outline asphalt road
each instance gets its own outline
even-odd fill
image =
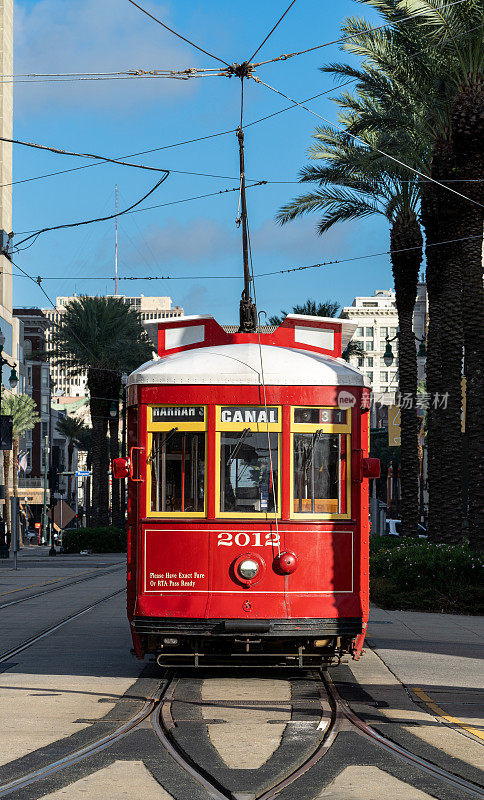
[[[0,569],[0,606],[16,598],[23,601],[0,609],[0,798],[62,800],[120,800],[208,800],[208,791],[176,763],[159,741],[148,716],[127,734],[81,760],[71,761],[68,756],[110,735],[147,707],[146,703],[163,685],[163,672],[153,663],[137,661],[130,653],[131,642],[125,612],[123,557],[79,557],[54,563],[28,553],[16,575],[8,568]],[[327,699],[321,700],[317,675],[267,671],[249,675],[239,671],[222,673],[208,672],[178,676],[170,709],[175,727],[172,731],[174,745],[189,755],[192,765],[210,775],[229,797],[251,800],[302,764],[323,740],[322,718],[331,713]],[[368,723],[406,748],[469,781],[478,782],[484,761],[483,741],[456,725],[443,725],[426,705],[410,695],[408,688],[394,670],[404,671],[403,647],[389,669],[381,655],[392,640],[388,624],[387,642],[379,639],[358,665],[350,661],[330,671],[340,693]],[[444,783],[380,748],[356,731],[348,722],[343,722],[333,744],[315,765],[278,795],[283,800],[354,800],[424,800],[432,796],[445,800],[463,800],[471,794]],[[3,786],[63,758],[63,768],[7,793]],[[1,654],[89,607],[87,611],[2,663]],[[459,709],[476,695],[458,678]],[[475,709],[467,718],[481,731]],[[432,659],[426,654],[424,660],[428,678]],[[435,688],[443,683],[434,677]],[[408,660],[413,656],[408,644]]]

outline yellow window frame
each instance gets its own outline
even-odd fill
[[[178,519],[189,518],[206,518],[207,514],[207,448],[208,444],[207,429],[207,406],[203,405],[197,406],[204,409],[204,420],[191,422],[184,419],[163,422],[153,421],[153,408],[178,408],[193,407],[193,405],[185,404],[155,404],[148,406],[147,435],[147,453],[151,454],[153,445],[153,434],[164,431],[168,432],[177,427],[177,433],[200,432],[204,433],[204,449],[205,457],[204,480],[204,510],[199,512],[190,511],[186,512],[180,511],[151,511],[152,467],[151,463],[147,465],[147,477],[146,514],[147,518],[174,518]]]
[[[326,410],[338,409],[337,407],[324,405],[312,406],[296,405],[291,410],[290,459],[290,518],[294,519],[321,520],[346,520],[351,518],[351,421],[352,413],[351,409],[346,409],[346,423],[342,424],[336,423],[298,423],[294,422],[296,408],[303,408],[307,409],[316,408]],[[294,484],[294,433],[314,433],[319,430],[328,433],[345,434],[346,450],[346,513],[342,514],[326,512],[316,513],[295,511]]]
[[[270,520],[275,518],[275,512],[224,512],[220,510],[221,494],[220,490],[221,470],[221,433],[227,431],[239,432],[247,428],[252,432],[265,433],[278,433],[277,486],[277,518],[281,519],[281,488],[282,484],[281,477],[282,451],[282,406],[274,405],[268,406],[268,410],[276,409],[278,413],[278,423],[256,422],[222,422],[221,418],[222,408],[259,408],[264,411],[264,406],[254,406],[250,404],[226,404],[216,407],[215,457],[215,516],[219,518],[240,519],[255,519]]]

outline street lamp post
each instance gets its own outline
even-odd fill
[[[125,372],[121,375],[122,391],[122,437],[121,454],[123,458],[126,457],[126,452],[127,424],[126,395],[128,376]],[[124,521],[126,518],[126,483],[124,478],[120,480],[121,502],[120,506],[121,508],[121,514]]]

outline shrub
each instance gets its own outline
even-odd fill
[[[482,595],[479,588],[482,583],[482,558],[470,548],[467,542],[456,545],[436,544],[428,541],[393,537],[388,542],[386,537],[379,537],[371,542],[370,551],[371,598],[376,603],[388,608],[393,608],[478,614],[482,612]]]
[[[102,527],[98,528],[86,528],[72,529],[64,531],[62,539],[62,551],[67,554],[74,553],[79,553],[83,550],[89,550],[95,553],[107,553],[126,552],[126,533],[119,529],[111,527]]]

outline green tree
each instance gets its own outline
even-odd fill
[[[413,313],[416,299],[418,278],[422,257],[423,240],[418,218],[419,190],[417,179],[408,179],[408,171],[388,162],[384,165],[374,157],[374,149],[379,147],[378,135],[367,130],[360,134],[366,143],[362,144],[354,141],[346,134],[327,127],[319,127],[314,135],[315,144],[310,150],[310,158],[322,163],[308,166],[301,171],[301,182],[316,183],[319,188],[296,198],[281,209],[277,218],[283,224],[304,214],[314,212],[322,214],[318,226],[318,232],[321,236],[338,222],[364,218],[376,214],[382,214],[390,224],[391,260],[399,324],[399,388],[401,395],[409,395],[413,400],[411,407],[404,406],[401,410],[402,445],[401,450],[401,477],[402,495],[401,510],[403,535],[416,537],[418,533],[418,431],[416,407],[417,383],[417,368],[415,339],[413,331]],[[348,110],[340,115],[341,121],[349,128],[361,106],[357,98],[346,95],[339,103]],[[400,158],[413,160],[413,153],[404,151]]]
[[[318,303],[312,299],[308,299],[304,304],[294,306],[291,313],[332,318],[336,317],[340,306],[339,302],[329,301]],[[364,351],[361,346],[357,341],[350,341],[342,354],[342,358],[348,362],[352,356],[357,357],[364,357]],[[269,318],[270,325],[280,326],[289,312],[281,309],[281,316],[274,315]],[[340,317],[346,316],[340,313]]]
[[[344,34],[359,37],[346,41],[344,48],[360,56],[364,63],[363,71],[340,65],[339,74],[357,78],[359,93],[369,92],[379,98],[379,114],[370,108],[367,118],[360,117],[359,125],[390,133],[394,138],[410,135],[417,121],[428,155],[421,171],[464,194],[469,200],[456,195],[430,181],[422,180],[421,218],[425,229],[430,322],[428,331],[427,386],[430,394],[448,396],[447,406],[431,410],[428,415],[429,487],[429,534],[437,540],[457,541],[461,534],[461,481],[460,387],[463,344],[465,349],[465,366],[469,389],[467,429],[470,473],[469,498],[469,534],[472,546],[482,548],[484,533],[484,484],[482,428],[479,408],[483,390],[482,368],[484,299],[482,280],[482,240],[484,193],[484,164],[482,137],[484,99],[483,64],[484,45],[482,33],[483,0],[471,0],[454,5],[439,0],[360,0],[378,9],[389,24],[387,28],[371,32],[369,23],[359,19],[348,20],[344,28]],[[415,23],[397,24],[414,11]],[[463,239],[459,242],[435,246],[449,239]],[[389,145],[387,152],[398,157],[398,151]],[[358,123],[352,130],[358,133]]]
[[[12,468],[12,483],[14,496],[18,498],[18,458],[20,437],[24,435],[26,431],[31,430],[41,421],[36,404],[31,397],[25,394],[6,394],[2,395],[2,413],[11,416],[13,421],[12,436],[12,457],[10,461],[10,451],[3,450],[5,483],[5,507],[7,530],[11,531],[10,508],[10,491],[9,487],[10,463]]]
[[[340,307],[339,303],[332,301],[318,302],[313,299],[309,298],[303,305],[295,305],[290,313],[313,316],[328,317],[335,317]],[[281,316],[274,315],[269,318],[269,324],[278,326],[282,323],[289,312],[281,309]]]
[[[98,527],[109,523],[109,497],[108,476],[109,456],[107,431],[111,408],[114,401],[117,420],[119,406],[118,401],[121,389],[121,377],[124,372],[130,372],[151,358],[153,348],[144,330],[139,313],[117,298],[93,297],[82,296],[67,304],[59,324],[54,327],[52,335],[53,350],[51,355],[55,363],[63,367],[73,376],[87,371],[87,382],[90,398],[90,408],[92,428],[92,513],[91,524]]]

